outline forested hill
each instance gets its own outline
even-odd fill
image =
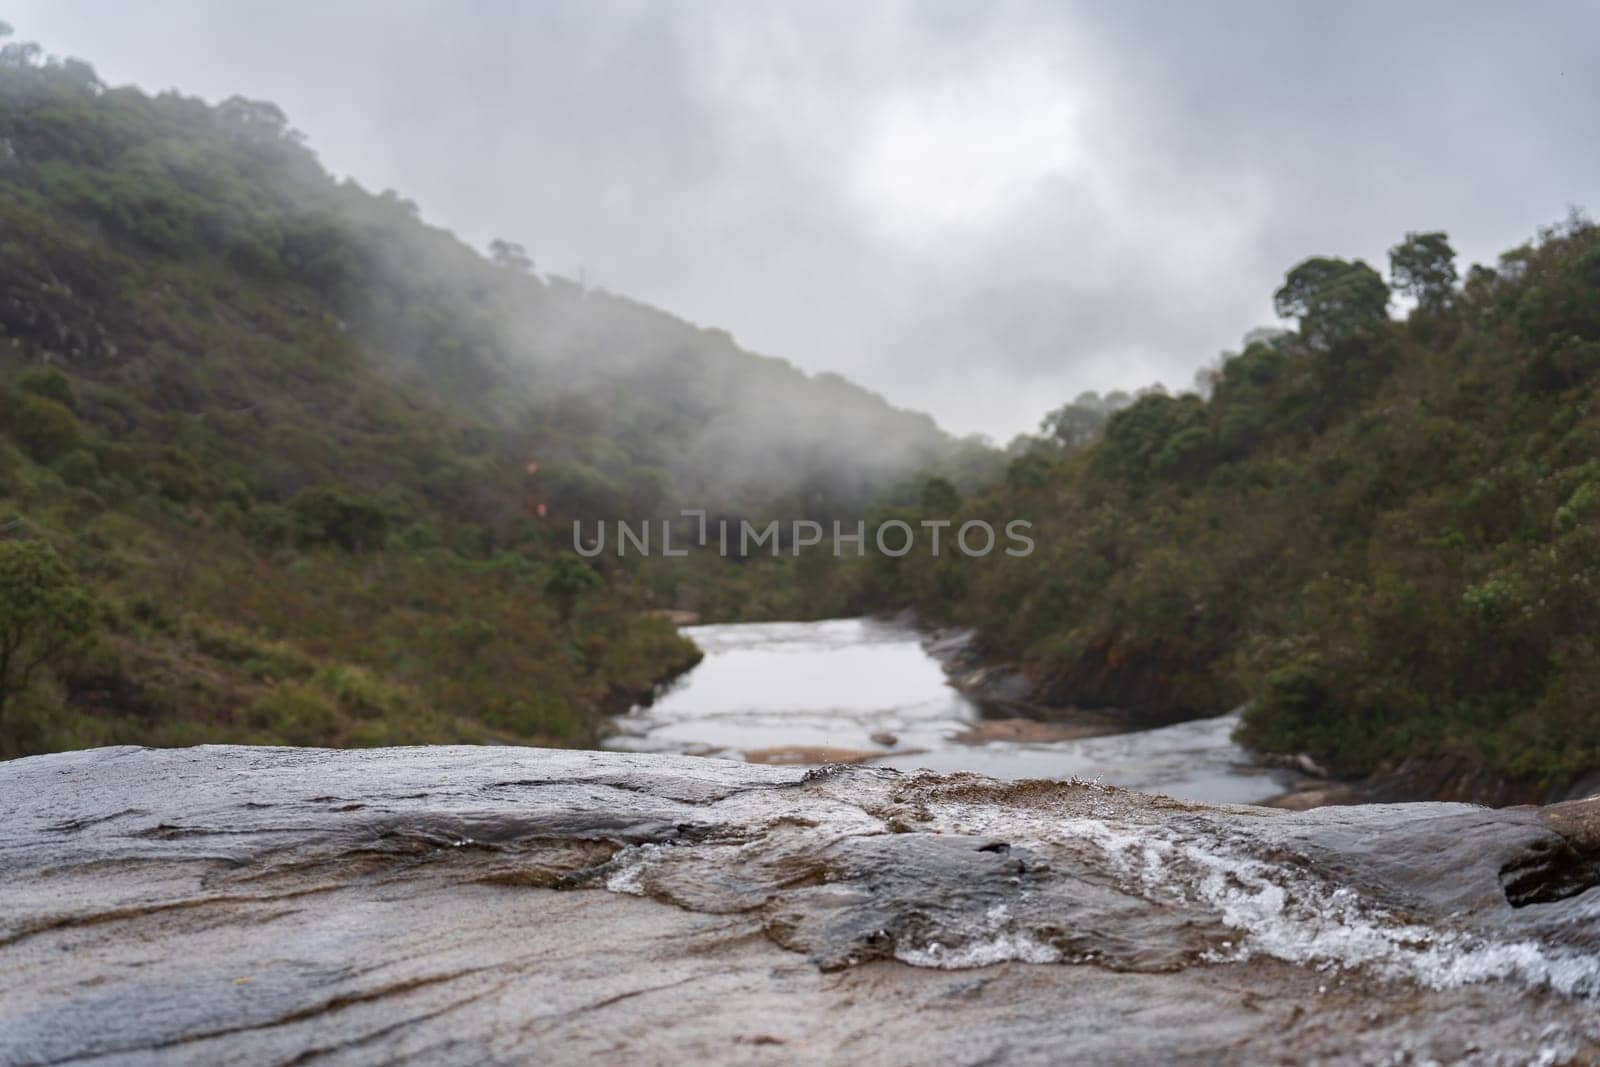
[[[235,99],[213,107],[193,98],[102,87],[86,64],[41,64],[25,45],[12,45],[4,68],[0,120],[0,180],[5,182],[6,297],[0,320],[16,354],[134,393],[157,409],[218,420],[217,436],[286,450],[309,461],[269,478],[268,496],[282,497],[312,479],[338,476],[361,490],[388,485],[396,456],[353,456],[341,436],[382,418],[348,390],[325,390],[311,380],[347,365],[353,373],[380,372],[416,404],[450,410],[485,429],[481,459],[537,457],[552,504],[628,517],[686,505],[742,513],[800,508],[815,518],[859,510],[887,484],[951,455],[957,446],[924,415],[903,412],[835,375],[808,377],[788,363],[743,352],[724,331],[703,330],[637,302],[537,273],[521,246],[499,241],[488,258],[421,220],[409,201],[331,178],[274,105]],[[304,418],[273,415],[292,395]]]
[[[1299,330],[1261,336],[1218,369],[1209,396],[1149,394],[1111,416],[1091,444],[1064,435],[1013,462],[1006,484],[941,517],[1033,520],[1038,550],[1030,557],[870,559],[864,570],[865,602],[886,608],[913,605],[931,619],[975,625],[992,656],[1024,665],[1042,699],[1180,718],[1221,713],[1247,703],[1242,738],[1274,752],[1307,753],[1343,775],[1381,774],[1400,794],[1530,801],[1596,782],[1600,738],[1600,229],[1578,214],[1461,280],[1445,234],[1411,234],[1391,252],[1389,281],[1370,265],[1319,256],[1293,269],[1276,295],[1279,309]],[[1404,294],[1414,309],[1400,322],[1390,315],[1392,297]]]
[[[927,417],[905,413],[835,376],[812,377],[639,303],[536,274],[521,248],[499,242],[487,258],[420,220],[409,202],[331,178],[273,105],[234,99],[221,104],[102,85],[86,63],[43,59],[34,45],[8,43],[0,53],[0,617],[0,756],[93,744],[225,740],[337,745],[460,740],[592,742],[600,719],[695,660],[695,650],[646,610],[663,604],[612,564],[583,565],[569,549],[573,516],[636,519],[689,506],[754,517],[848,513],[922,465],[960,454]]]

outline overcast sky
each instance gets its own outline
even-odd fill
[[[734,334],[745,347],[850,377],[960,433],[981,431],[1003,441],[1081,390],[1182,385],[1251,327],[1272,322],[1270,295],[1288,266],[1312,253],[1361,256],[1378,265],[1406,229],[1447,229],[1465,261],[1488,261],[1578,204],[1600,211],[1600,6],[1593,3],[937,3],[805,2],[337,3],[26,1],[2,12],[20,37],[92,62],[105,80],[220,99],[235,93],[278,102],[332,171],[415,199],[426,217],[481,247],[496,236],[523,242],[541,270],[576,276]]]

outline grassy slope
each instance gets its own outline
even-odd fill
[[[953,443],[930,424],[836,378],[812,379],[648,307],[487,262],[444,232],[424,226],[406,201],[330,179],[270,106],[104,89],[85,66],[44,64],[14,48],[0,58],[0,532],[53,544],[104,604],[98,638],[0,711],[0,755],[118,742],[169,744],[213,740],[338,744],[471,740],[591,742],[603,715],[693,662],[698,653],[646,607],[672,603],[686,579],[704,588],[710,608],[769,614],[797,606],[794,593],[769,604],[745,595],[766,572],[707,567],[663,574],[608,560],[575,577],[567,524],[575,516],[636,518],[697,504],[730,516],[827,515],[856,505],[917,465],[952,455]],[[752,454],[743,431],[778,411],[789,413],[773,449],[789,453],[779,477],[729,458]],[[869,438],[885,444],[863,468],[850,442]]]

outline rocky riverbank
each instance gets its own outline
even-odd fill
[[[1196,806],[1082,783],[1001,783],[971,775],[908,775],[880,768],[780,768],[690,757],[498,748],[433,748],[347,751],[210,747],[184,750],[102,749],[0,764],[0,867],[0,1063],[125,1062],[496,1062],[626,1058],[643,1062],[1058,1062],[1065,1052],[1097,1061],[1251,1058],[1585,1062],[1599,1054],[1600,840],[1594,802],[1541,811],[1440,804],[1323,809],[1304,813]]]
[[[1263,756],[1263,760],[1303,773],[1295,788],[1268,802],[1275,806],[1298,811],[1320,806],[1436,800],[1497,806],[1560,802],[1600,793],[1600,770],[1550,789],[1509,780],[1488,770],[1481,761],[1463,750],[1455,753],[1415,756],[1361,779],[1340,779],[1319,768],[1307,755]],[[1084,709],[1056,702],[1055,694],[1012,663],[992,657],[976,644],[970,630],[940,629],[931,632],[925,647],[944,665],[953,686],[989,709],[997,722],[1015,725],[996,728],[998,732],[1054,731],[1067,736],[1089,736],[1157,727],[1182,720],[1155,708],[1133,709]],[[901,616],[908,624],[914,621],[908,614]]]

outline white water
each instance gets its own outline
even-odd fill
[[[1074,740],[963,742],[957,738],[982,718],[981,708],[950,685],[939,662],[923,648],[921,633],[902,625],[867,619],[843,619],[806,623],[735,624],[691,627],[684,630],[706,653],[705,660],[647,709],[639,709],[616,721],[620,731],[607,745],[621,750],[679,752],[742,759],[748,754],[807,748],[876,753],[871,763],[899,768],[976,772],[999,778],[1079,778],[1206,803],[1250,803],[1282,793],[1289,785],[1282,772],[1265,769],[1229,739],[1237,721],[1234,715],[1131,733]]]
[[[1207,959],[1214,963],[1245,961],[1260,956],[1342,973],[1359,971],[1378,978],[1409,981],[1434,989],[1450,989],[1484,981],[1509,980],[1570,995],[1592,996],[1600,989],[1600,957],[1580,949],[1548,945],[1515,929],[1489,932],[1405,918],[1347,886],[1332,883],[1313,871],[1252,855],[1262,842],[1245,833],[1230,845],[1222,836],[1197,837],[1157,823],[1121,824],[1115,817],[1037,817],[970,804],[933,805],[933,826],[946,833],[984,836],[1002,829],[1010,839],[1048,853],[1053,844],[1065,841],[1092,846],[1127,890],[1153,902],[1200,905],[1213,911],[1240,936]],[[1000,914],[998,924],[975,923],[962,953],[911,951],[899,955],[905,962],[950,968],[985,965],[995,957],[1047,963],[1050,950]],[[1600,903],[1591,896],[1557,905],[1575,926],[1591,925]]]

